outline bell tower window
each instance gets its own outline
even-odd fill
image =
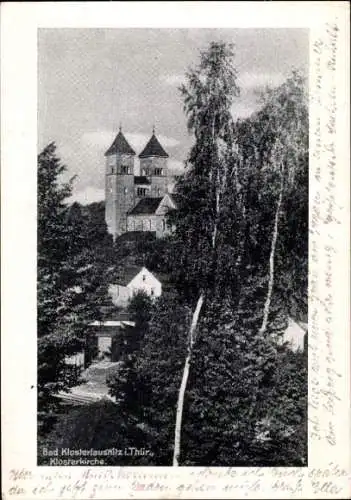
[[[107,161],[108,166],[110,167],[114,167],[116,164],[116,157],[112,155],[110,156],[108,156]]]
[[[162,176],[163,174],[163,169],[161,168],[155,168],[155,176]]]
[[[143,225],[143,231],[150,231],[151,229],[151,220],[147,219],[143,220],[143,222],[142,227]]]
[[[128,166],[122,165],[121,168],[121,174],[130,174],[130,167]]]

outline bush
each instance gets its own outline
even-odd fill
[[[38,465],[50,465],[50,458],[43,453],[44,448],[51,450],[58,448],[60,456],[60,449],[67,448],[74,450],[102,450],[114,448],[122,450],[129,447],[144,448],[145,444],[144,433],[132,422],[126,422],[115,404],[109,401],[102,401],[79,407],[70,407],[66,414],[60,416],[52,432],[44,438],[38,439]],[[146,457],[112,455],[101,457],[107,465],[111,466],[122,465],[144,465]]]

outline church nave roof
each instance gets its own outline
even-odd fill
[[[140,200],[135,207],[128,212],[128,215],[142,215],[140,214],[150,215],[155,214],[155,213],[161,202],[163,198],[164,197],[157,197],[155,198],[147,197]]]

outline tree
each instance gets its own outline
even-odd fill
[[[143,420],[144,414],[144,407],[148,405],[149,397],[149,388],[142,376],[137,367],[137,360],[140,355],[142,347],[144,343],[144,338],[148,332],[148,326],[151,315],[152,303],[150,298],[144,291],[140,291],[129,300],[128,311],[135,322],[135,326],[123,329],[119,342],[119,363],[107,378],[106,382],[109,389],[109,393],[114,399],[119,408],[120,418],[136,426]]]
[[[304,96],[304,82],[298,75],[294,75],[283,86],[269,93],[262,109],[246,122],[235,125],[239,161],[238,178],[244,211],[244,236],[237,255],[243,258],[238,279],[239,300],[235,301],[223,285],[221,294],[213,297],[212,304],[204,311],[193,353],[185,415],[183,460],[186,465],[300,465],[306,461],[306,398],[307,384],[306,369],[301,369],[301,359],[286,348],[280,348],[276,342],[286,329],[289,310],[286,282],[301,269],[306,273],[301,262],[307,262],[306,242],[307,238],[308,167],[307,156],[307,112]],[[235,263],[222,241],[217,247],[217,259]],[[289,288],[289,295],[306,293],[305,282]],[[228,224],[227,237],[236,237]],[[292,241],[293,236],[298,248],[294,251]],[[267,232],[272,236],[266,245]],[[228,274],[223,276],[223,284],[228,278]],[[284,141],[284,150],[280,145]]]
[[[171,463],[174,450],[173,436],[176,413],[177,396],[181,382],[187,343],[189,339],[189,330],[188,326],[192,316],[190,308],[185,307],[179,296],[162,296],[154,304],[151,310],[149,325],[136,361],[136,367],[145,387],[144,391],[148,394],[148,398],[144,400],[144,407],[141,423],[155,454],[152,465],[167,465]]]
[[[189,378],[187,402],[185,406],[183,460],[185,466],[226,466],[301,465],[306,458],[307,372],[302,360],[302,355],[291,353],[286,346],[277,347],[272,338],[282,333],[286,327],[286,317],[277,296],[273,297],[271,313],[266,336],[257,335],[262,319],[262,299],[259,287],[254,287],[255,278],[244,291],[240,309],[233,310],[229,301],[213,304],[214,315],[208,308],[201,323],[194,353],[191,373]],[[298,355],[302,361],[297,362]]]
[[[91,253],[87,252],[87,241],[85,231],[85,221],[79,204],[68,205],[67,200],[72,191],[72,182],[60,184],[60,176],[67,170],[56,154],[56,146],[52,142],[38,155],[38,270],[37,279],[38,301],[38,408],[41,423],[48,420],[48,416],[55,411],[57,404],[55,396],[58,392],[67,390],[78,382],[76,370],[66,364],[65,357],[84,349],[86,324],[99,314],[99,297],[105,298],[107,294],[107,284],[104,280],[103,263],[95,263]]]
[[[266,301],[264,305],[262,323],[259,331],[262,335],[266,332],[274,285],[276,253],[280,226],[289,211],[287,206],[283,206],[286,197],[293,192],[295,193],[309,185],[305,175],[305,181],[302,185],[296,182],[301,174],[301,170],[307,172],[308,138],[308,114],[306,90],[306,82],[300,73],[294,71],[292,75],[282,86],[269,90],[261,96],[263,107],[255,118],[256,122],[256,129],[260,130],[261,140],[265,146],[264,155],[260,154],[261,167],[266,185],[270,185],[269,197],[276,200],[276,205],[274,213],[269,258],[269,268]],[[306,238],[306,220],[301,237]]]
[[[39,436],[38,443],[38,465],[49,465],[52,458],[42,454],[45,448],[52,450],[57,449],[93,449],[97,453],[90,456],[81,457],[82,460],[102,460],[105,465],[113,466],[126,465],[143,465],[144,456],[127,455],[121,456],[117,454],[104,453],[104,451],[113,449],[126,450],[130,447],[140,449],[146,446],[144,434],[141,430],[120,418],[120,408],[111,401],[104,400],[85,405],[66,409],[65,414],[61,415],[50,433],[44,436]],[[68,457],[59,456],[58,459],[65,459]],[[75,460],[79,460],[79,457],[70,457]]]
[[[248,352],[241,360],[250,372],[255,368],[257,381],[250,377],[252,391],[246,423],[255,423],[255,415],[266,376],[264,366],[276,367],[277,348],[275,341],[283,334],[288,312],[287,288],[292,296],[297,293],[285,284],[296,272],[296,264],[305,272],[306,244],[302,243],[300,252],[292,251],[293,259],[289,255],[291,232],[303,241],[307,241],[306,204],[306,182],[308,142],[307,110],[303,78],[296,72],[281,87],[268,91],[262,99],[262,109],[245,122],[232,123],[230,112],[233,94],[237,94],[234,70],[226,80],[227,63],[221,73],[216,58],[216,44],[212,44],[207,54],[203,54],[200,67],[188,74],[188,88],[182,87],[190,132],[194,130],[195,142],[188,160],[189,170],[176,185],[180,201],[180,210],[169,218],[177,225],[173,244],[179,255],[174,273],[181,293],[194,307],[182,380],[178,396],[173,464],[178,465],[179,461],[184,399],[191,365],[196,372],[198,363],[212,356],[211,350],[225,329],[232,331],[232,344],[238,328],[250,329],[254,344],[247,343]],[[215,356],[206,373],[211,374],[211,387],[218,387],[221,367]],[[295,214],[289,213],[288,202],[295,196],[303,202],[303,208],[297,211],[299,221],[295,229],[292,220]],[[247,300],[251,288],[255,294],[255,323],[251,328],[245,307],[252,313],[253,305]],[[211,309],[211,326],[203,332],[199,317],[204,323]],[[236,311],[234,316],[227,315],[227,323],[223,321],[223,306],[227,302],[228,310]],[[228,347],[227,354],[233,366],[238,362]],[[302,280],[298,294],[303,295],[306,281]],[[188,423],[191,428],[192,413],[187,411]],[[278,328],[273,326],[277,317],[281,317]],[[268,230],[271,235],[270,242],[265,241]],[[215,100],[220,87],[222,98]],[[221,76],[226,84],[220,86]],[[212,307],[207,301],[211,296]]]
[[[114,398],[115,403],[119,409],[119,417],[120,421],[124,421],[136,426],[143,419],[143,408],[147,405],[148,395],[147,386],[144,384],[136,367],[136,355],[131,353],[123,355],[118,364],[108,376],[106,380],[110,396]]]
[[[38,292],[38,397],[39,411],[48,410],[52,403],[52,395],[70,384],[70,373],[65,368],[64,357],[69,348],[75,348],[65,336],[54,333],[57,327],[65,286],[62,272],[62,263],[66,256],[66,250],[69,245],[69,236],[66,223],[67,209],[65,202],[66,198],[71,194],[72,182],[59,185],[59,177],[66,169],[55,154],[56,148],[55,143],[50,143],[38,157],[38,280],[37,284]]]
[[[55,143],[50,143],[38,156],[38,217],[37,234],[38,238],[37,249],[38,271],[38,336],[40,337],[46,334],[56,322],[56,304],[58,300],[59,292],[57,284],[59,277],[59,270],[68,242],[67,228],[65,222],[67,211],[65,200],[71,195],[72,187],[72,180],[68,183],[58,185],[58,178],[65,172],[66,168],[55,154],[56,148]]]
[[[227,180],[229,173],[229,159],[233,143],[231,109],[233,98],[240,93],[236,83],[236,73],[232,61],[234,55],[233,48],[222,43],[212,42],[207,52],[202,53],[199,67],[187,73],[187,86],[181,86],[185,111],[188,117],[188,130],[194,133],[195,141],[188,160],[190,171],[178,185],[177,190],[181,197],[180,209],[176,216],[176,238],[182,249],[179,265],[190,278],[190,293],[196,293],[197,298],[189,331],[189,339],[182,380],[179,391],[176,416],[173,466],[179,464],[182,418],[184,399],[197,326],[208,289],[216,290],[217,247],[218,233],[220,228],[223,202],[227,189]]]

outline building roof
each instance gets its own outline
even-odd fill
[[[127,286],[143,269],[152,275],[160,281],[159,274],[148,270],[145,266],[125,266],[120,272],[118,276],[114,279],[114,283],[110,283],[109,287],[112,288],[116,286]],[[124,315],[123,313],[119,312],[116,320],[125,322],[131,318],[128,317],[128,313]]]
[[[134,277],[139,273],[142,268],[141,266],[135,266],[129,265],[131,266],[126,266],[122,269],[121,269],[118,274],[119,275],[114,278],[114,282],[111,286],[115,284],[125,286],[127,286]]]
[[[121,154],[134,155],[136,154],[129,144],[120,129],[120,130],[109,149],[105,152],[105,156],[109,156],[117,153]]]
[[[135,207],[128,212],[128,215],[150,215],[155,214],[155,213],[161,202],[163,198],[164,197],[160,197],[152,198],[147,197],[142,199],[141,199]]]
[[[161,145],[156,137],[155,133],[153,133],[152,136],[142,152],[139,154],[139,158],[154,157],[159,157],[168,158],[169,156],[165,151]]]
[[[151,184],[151,183],[147,177],[143,176],[134,176],[134,184]]]
[[[120,321],[111,320],[105,321],[98,321],[96,320],[92,322],[87,326],[107,327],[123,327],[124,325],[129,326],[135,326],[135,322],[127,320],[129,321],[124,320]]]

